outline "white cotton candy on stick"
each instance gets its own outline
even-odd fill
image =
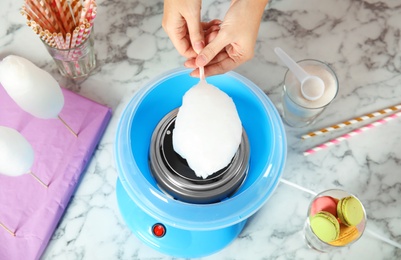
[[[43,185],[47,187],[38,177],[31,172],[31,168],[33,164],[34,160],[34,151],[32,147],[28,141],[17,131],[13,129],[8,127],[0,126],[0,174],[4,174],[10,176],[19,176],[25,174],[30,174],[38,181]]]
[[[201,79],[200,83],[188,90],[183,97],[183,102],[177,115],[173,132],[173,148],[180,156],[187,160],[188,165],[195,173],[199,177],[206,178],[216,172],[227,166],[231,161],[235,154],[241,142],[242,132],[242,125],[233,100],[225,93],[216,87]]]
[[[64,97],[57,81],[47,72],[41,69],[25,58],[13,55],[9,55],[0,62],[0,81],[6,91],[10,96],[22,109],[36,117],[44,119],[57,118],[61,121],[74,136],[77,137],[77,135],[71,128],[59,115],[64,105]]]
[[[46,119],[57,117],[64,105],[64,98],[60,87],[57,81],[47,72],[41,69],[28,60],[24,58],[13,55],[8,55],[0,64],[0,81],[6,91],[10,96],[22,109],[36,117]]]
[[[33,164],[34,160],[34,152],[32,147],[29,143],[20,133],[13,129],[8,127],[0,126],[0,173],[5,174],[11,176],[18,176],[27,173],[31,168]]]

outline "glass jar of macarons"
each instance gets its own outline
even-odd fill
[[[329,252],[344,247],[348,246],[357,241],[362,235],[366,226],[366,213],[362,203],[357,197],[347,191],[336,189],[331,189],[320,193],[315,196],[310,203],[304,228],[306,243],[311,248],[323,252]]]

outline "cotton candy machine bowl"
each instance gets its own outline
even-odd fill
[[[125,221],[134,234],[146,244],[163,253],[179,257],[199,257],[212,254],[225,247],[236,238],[243,228],[248,218],[260,208],[275,190],[283,169],[286,155],[286,145],[284,129],[278,113],[268,98],[260,89],[247,79],[233,72],[208,78],[208,83],[212,84],[224,91],[232,98],[237,108],[243,127],[242,141],[237,152],[228,166],[205,179],[196,176],[181,157],[174,152],[172,145],[172,132],[178,107],[181,105],[182,97],[189,88],[198,83],[198,80],[189,76],[189,70],[179,69],[169,72],[148,83],[137,92],[123,112],[117,130],[115,149],[116,166],[119,174],[116,189],[119,208]]]
[[[221,201],[233,194],[240,186],[243,182],[247,173],[250,153],[249,144],[245,131],[243,131],[242,138],[239,148],[229,164],[225,167],[204,179],[201,177],[196,176],[195,172],[189,167],[186,161],[174,151],[172,139],[172,134],[178,109],[175,109],[169,113],[160,121],[152,135],[149,154],[151,171],[161,189],[174,198],[185,202],[194,203],[212,203]]]

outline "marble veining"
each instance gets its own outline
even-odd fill
[[[339,80],[340,90],[335,100],[313,125],[299,129],[285,126],[288,142],[288,154],[283,179],[315,193],[330,188],[343,188],[357,195],[365,205],[368,216],[368,232],[351,247],[327,255],[310,250],[305,244],[302,231],[308,205],[312,194],[282,182],[260,211],[250,218],[244,230],[233,243],[221,251],[205,259],[401,259],[401,251],[401,236],[401,119],[397,119],[332,147],[307,157],[302,156],[303,151],[354,128],[350,127],[305,141],[299,140],[302,134],[401,102],[401,2],[386,0],[342,0],[332,1],[310,0],[271,0],[264,12],[253,59],[235,70],[255,83],[264,91],[280,111],[281,85],[286,69],[272,51],[278,45],[296,60],[311,58],[327,62],[335,71]],[[98,0],[98,16],[95,22],[95,41],[97,68],[86,81],[76,84],[61,77],[38,37],[33,33],[19,13],[22,1],[5,0],[0,2],[0,60],[11,53],[25,57],[51,73],[63,86],[114,109],[112,119],[42,258],[46,259],[174,259],[147,247],[132,234],[122,219],[116,204],[115,184],[118,175],[113,160],[114,137],[119,118],[125,106],[140,87],[153,78],[171,69],[182,66],[184,58],[180,57],[162,28],[163,2],[159,0]],[[222,19],[230,3],[226,0],[205,0],[202,9],[203,20]],[[382,240],[387,238],[393,245]]]

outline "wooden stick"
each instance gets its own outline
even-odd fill
[[[1,226],[9,233],[13,236],[15,237],[16,236],[15,232],[13,232],[3,224],[0,222],[0,226]]]
[[[72,7],[71,3],[72,2],[67,0],[68,5],[72,21],[74,25],[75,28],[77,25],[77,21],[75,19],[75,14]]]
[[[33,177],[36,179],[34,180],[36,180],[42,185],[46,188],[48,188],[48,185],[47,185],[41,180],[32,172],[30,170],[29,174]]]
[[[75,137],[79,137],[78,136],[71,128],[72,127],[69,127],[67,123],[59,116],[58,117],[60,120],[67,128]]]

